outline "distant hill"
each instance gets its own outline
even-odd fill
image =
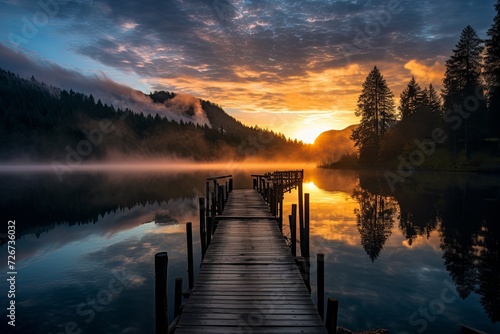
[[[313,148],[320,158],[320,162],[336,162],[342,155],[356,153],[357,151],[352,140],[350,138],[353,129],[355,129],[358,125],[351,125],[344,129],[340,130],[331,130],[321,133],[316,139],[313,145]]]
[[[77,165],[84,162],[101,161],[108,159],[135,160],[143,158],[181,158],[201,161],[253,159],[270,160],[312,160],[314,156],[308,145],[287,139],[284,135],[269,130],[246,126],[229,115],[215,103],[198,99],[190,95],[180,93],[157,92],[146,95],[136,91],[129,102],[121,100],[120,109],[97,100],[93,96],[49,86],[32,78],[28,80],[10,72],[0,69],[0,158],[3,163],[11,161],[35,161],[54,162],[60,168]],[[133,107],[140,108],[138,113]]]

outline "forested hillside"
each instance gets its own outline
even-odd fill
[[[303,160],[311,157],[309,146],[286,139],[283,135],[269,130],[247,127],[227,114],[218,106],[208,101],[200,101],[203,111],[211,124],[202,125],[183,121],[178,122],[155,114],[136,113],[132,110],[116,108],[95,100],[93,96],[52,87],[38,81],[33,77],[29,80],[21,78],[15,74],[0,69],[0,157],[3,162],[14,161],[41,161],[50,162],[54,160],[78,163],[85,161],[100,161],[108,159],[134,159],[143,157],[154,158],[166,157],[187,158],[199,161],[210,161],[222,159],[235,159],[254,158],[264,159],[285,157],[290,160],[298,156]],[[156,92],[149,95],[154,102],[162,103],[175,97],[176,93]],[[187,115],[196,111],[188,109],[184,111]]]

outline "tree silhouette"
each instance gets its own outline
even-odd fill
[[[491,126],[491,133],[500,138],[500,0],[495,5],[495,9],[497,13],[494,19],[494,22],[488,32],[489,38],[485,40],[486,53],[484,61],[485,69],[485,79],[488,91],[488,101],[489,119]]]
[[[360,160],[365,161],[377,161],[380,148],[380,142],[381,138],[395,122],[395,107],[393,99],[393,94],[390,90],[385,80],[376,66],[368,75],[363,85],[363,89],[358,99],[357,109],[354,115],[361,116],[361,121],[359,126],[353,130],[351,137],[355,142],[355,146],[358,147]]]
[[[406,88],[403,91],[400,96],[400,106],[398,107],[400,114],[401,120],[406,120],[410,118],[418,112],[420,108],[422,108],[424,97],[423,92],[419,85],[416,81],[414,77],[412,77]]]
[[[484,89],[481,76],[482,68],[482,59],[481,55],[484,49],[483,42],[477,35],[476,31],[471,26],[467,26],[462,32],[460,39],[449,60],[446,61],[446,71],[444,80],[442,94],[444,107],[450,120],[453,116],[458,117],[457,122],[450,122],[450,128],[453,138],[453,149],[456,154],[457,146],[459,140],[463,141],[466,156],[470,156],[472,140],[479,138],[481,131],[485,126],[485,116],[486,106],[485,99],[483,95]],[[477,105],[468,105],[472,101],[477,101]]]

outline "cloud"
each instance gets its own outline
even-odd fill
[[[168,104],[154,103],[150,98],[140,91],[114,81],[109,78],[103,73],[98,76],[87,76],[46,61],[34,60],[23,54],[12,50],[0,43],[0,63],[8,70],[18,74],[22,77],[28,78],[33,75],[38,80],[61,89],[71,89],[75,91],[93,95],[96,100],[100,99],[103,103],[107,103],[119,108],[128,108],[134,112],[154,115],[158,114],[163,117],[179,122],[181,121],[210,126],[210,122],[204,112],[198,99],[188,94],[180,93]],[[191,109],[193,113],[187,112]]]
[[[413,76],[415,76],[416,80],[424,82],[428,84],[432,83],[433,85],[437,84],[440,85],[444,77],[445,70],[445,66],[441,61],[437,60],[431,65],[427,65],[415,59],[412,59],[404,65],[404,68],[410,71]]]
[[[297,112],[304,109],[322,111],[327,110],[350,111],[353,115],[340,128],[357,122],[353,114],[360,85],[374,64],[379,66],[397,97],[409,79],[408,70],[423,81],[440,82],[438,62],[443,65],[445,58],[449,57],[462,29],[468,24],[472,25],[482,38],[492,22],[494,0],[477,1],[459,0],[453,1],[401,0],[401,13],[386,14],[389,0],[305,1],[264,0],[260,1],[238,0],[129,1],[110,0],[103,2],[76,2],[61,8],[61,12],[51,22],[56,33],[67,37],[70,42],[68,48],[72,52],[124,73],[135,75],[153,90],[180,91],[216,102],[229,110],[234,110],[240,115],[259,112]],[[367,39],[365,45],[348,57],[341,49],[347,44],[352,45],[361,32],[366,35],[370,28],[379,27]],[[8,6],[19,9],[33,7],[28,0],[18,0]],[[330,75],[358,68],[361,73],[338,77]],[[429,67],[430,72],[426,74],[420,65]]]

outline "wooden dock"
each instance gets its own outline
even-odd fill
[[[321,319],[286,243],[280,231],[275,217],[270,211],[268,206],[257,191],[253,189],[232,190],[221,216],[217,217],[218,225],[204,258],[196,282],[175,329],[175,334],[210,333],[327,333],[326,327]]]

